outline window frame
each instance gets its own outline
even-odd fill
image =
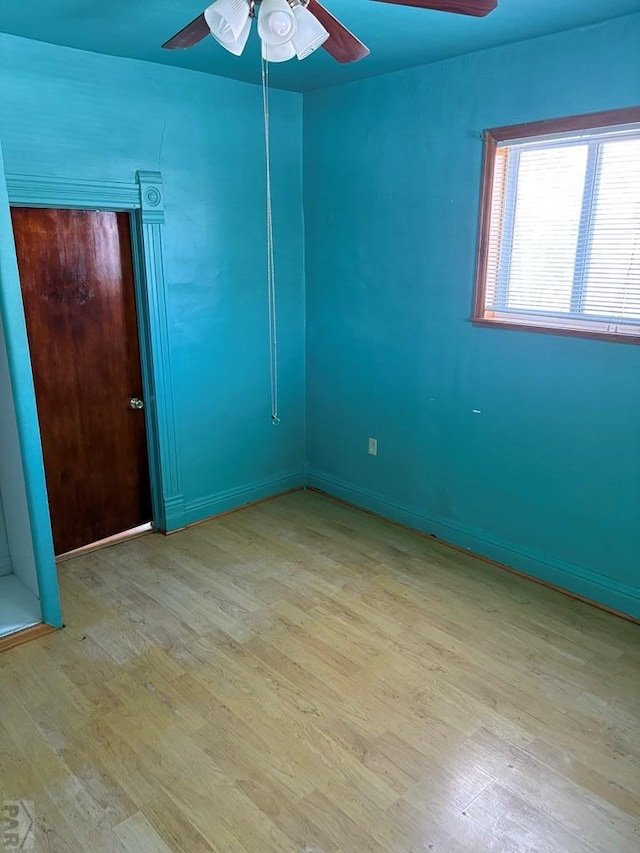
[[[640,106],[633,107],[488,129],[484,133],[480,209],[477,244],[477,258],[471,321],[474,326],[496,329],[500,328],[555,335],[590,338],[630,344],[640,344],[640,335],[627,335],[588,328],[588,320],[585,320],[585,328],[578,329],[538,324],[534,322],[526,323],[495,319],[485,316],[485,307],[491,218],[492,211],[494,174],[498,143],[554,134],[597,129],[640,122]]]

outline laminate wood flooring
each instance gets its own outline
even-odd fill
[[[441,853],[498,851],[502,853],[637,853],[640,849],[640,632],[637,626],[391,524],[310,492],[297,492],[167,537],[151,535],[69,560],[60,566],[66,630],[0,655],[0,799],[33,802],[37,851],[153,853]]]

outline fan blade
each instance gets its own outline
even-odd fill
[[[361,42],[335,18],[316,0],[309,0],[308,10],[315,16],[331,35],[322,46],[338,63],[348,63],[357,61],[367,56],[371,51]]]
[[[199,17],[195,19],[164,44],[162,46],[163,49],[184,49],[192,47],[211,33],[203,12]]]
[[[498,0],[377,0],[377,2],[384,2],[399,5],[415,7],[431,10],[440,11],[472,16],[481,17],[486,16],[496,8],[498,4]]]

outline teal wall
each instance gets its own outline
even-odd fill
[[[304,135],[307,304],[308,459],[310,484],[611,606],[640,617],[640,347],[591,340],[479,328],[470,325],[482,149],[480,135],[485,128],[634,105],[640,101],[640,15],[305,95]],[[379,457],[367,456],[368,435],[379,439]]]
[[[304,454],[304,242],[302,211],[302,95],[284,92],[273,92],[274,207],[280,312],[281,426],[270,423],[264,193],[264,152],[260,88],[248,84],[136,61],[102,56],[0,35],[0,135],[8,173],[133,182],[137,170],[162,171],[166,190],[165,263],[179,460],[187,523],[301,483]]]
[[[282,379],[281,427],[269,424],[261,103],[258,87],[186,71],[74,51],[0,35],[0,134],[8,172],[133,182],[136,170],[162,171],[166,186],[165,262],[180,470],[188,522],[303,483],[306,416],[308,480],[311,484],[618,609],[640,615],[638,576],[640,485],[640,348],[603,342],[475,328],[468,323],[473,280],[481,155],[480,133],[487,127],[630,105],[640,99],[640,15],[579,31],[573,31],[303,96],[293,93],[273,93],[274,173]],[[366,455],[368,435],[379,439],[378,458]],[[307,408],[305,413],[305,321],[306,329]]]

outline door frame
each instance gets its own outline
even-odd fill
[[[6,347],[6,361],[9,372],[15,417],[15,438],[8,450],[20,457],[28,518],[21,519],[19,533],[22,547],[27,551],[32,550],[36,573],[42,620],[53,627],[62,627],[62,617],[55,561],[36,403],[19,276],[1,146],[0,147],[0,312]],[[4,436],[2,452],[6,452]]]
[[[173,395],[166,285],[164,270],[163,233],[165,219],[163,180],[160,172],[137,171],[135,182],[130,183],[22,175],[6,173],[9,206],[66,209],[78,209],[129,213],[131,222],[133,268],[142,378],[146,415],[145,420],[148,450],[153,519],[154,528],[163,531],[177,530],[184,525],[184,503],[178,454]]]

